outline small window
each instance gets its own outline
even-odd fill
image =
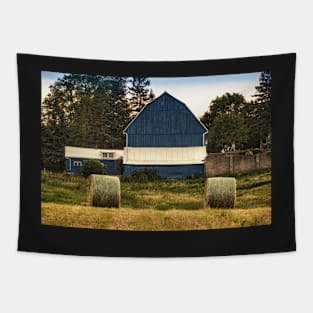
[[[114,153],[112,152],[102,152],[102,157],[106,159],[113,159],[114,155]]]
[[[81,167],[82,165],[82,161],[74,161],[73,164],[73,166]]]

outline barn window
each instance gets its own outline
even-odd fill
[[[106,159],[113,159],[114,155],[114,153],[112,152],[102,152],[102,157]]]
[[[74,161],[73,164],[73,166],[77,166],[78,167],[82,166],[82,161]]]

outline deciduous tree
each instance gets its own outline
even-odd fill
[[[247,141],[247,130],[244,118],[240,115],[233,112],[228,112],[224,113],[219,113],[214,120],[209,130],[208,137],[207,152],[219,152],[226,147],[231,147],[233,144],[238,149],[242,148]]]

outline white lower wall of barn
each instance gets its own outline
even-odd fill
[[[124,155],[123,162],[124,164],[141,165],[165,165],[188,164],[197,164],[204,163],[206,156],[206,146],[198,146],[196,147],[170,147],[172,148],[164,147],[149,148],[139,147],[124,147]]]

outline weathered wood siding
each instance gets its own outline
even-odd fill
[[[145,107],[141,112],[129,125],[125,130],[127,137],[127,146],[132,147],[179,147],[204,146],[204,135],[207,131],[206,129],[192,113],[185,104],[173,97],[166,92]]]

